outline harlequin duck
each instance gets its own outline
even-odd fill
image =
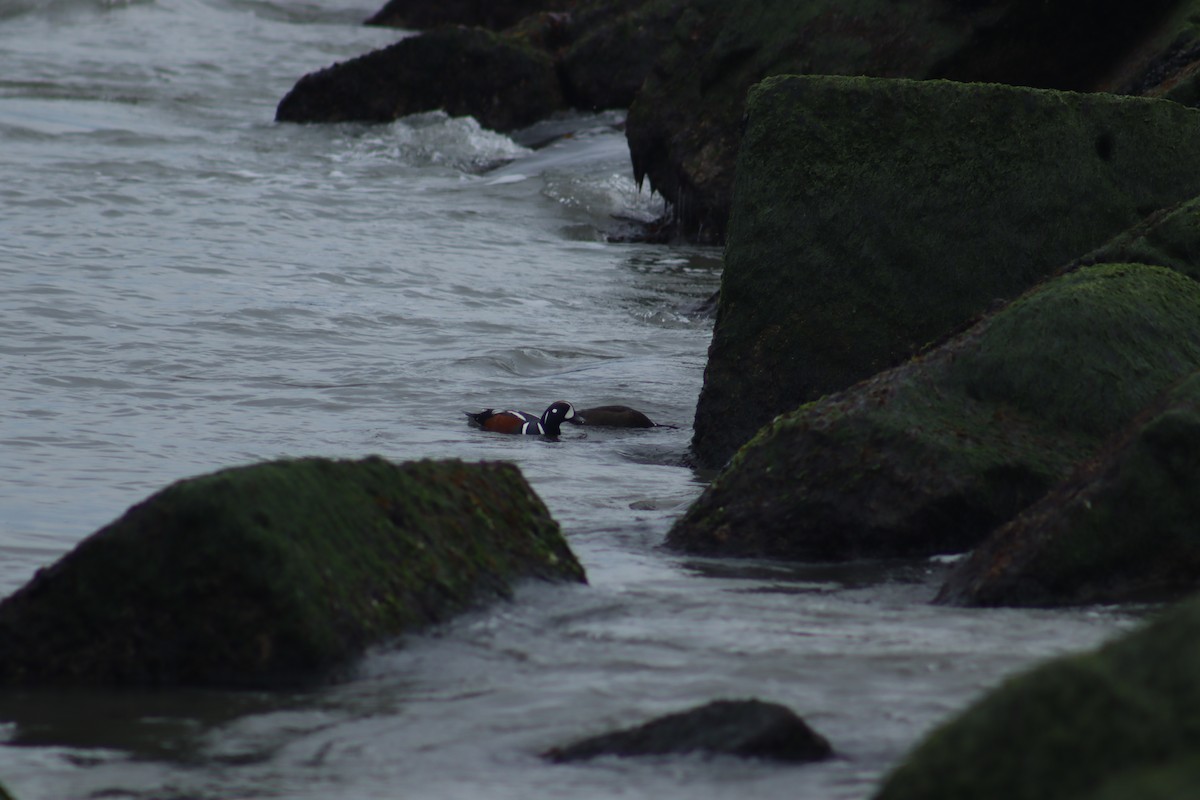
[[[575,420],[576,413],[570,403],[563,401],[557,401],[549,406],[540,418],[528,413],[514,410],[495,411],[489,408],[477,413],[465,412],[471,424],[492,432],[553,436],[559,436],[561,423]]]
[[[655,423],[643,413],[625,405],[607,405],[579,410],[571,421],[573,424],[592,426],[638,428],[663,427],[676,427],[669,425],[663,425]]]

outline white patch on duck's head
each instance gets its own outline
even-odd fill
[[[575,412],[572,405],[565,401],[557,401],[548,407],[543,417],[548,418],[560,417],[564,421],[574,418]]]

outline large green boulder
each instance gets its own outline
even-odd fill
[[[635,171],[671,203],[685,237],[722,241],[734,193],[735,165],[747,89],[768,76],[783,74],[860,75],[1005,83],[1074,90],[1101,88],[1125,53],[1137,51],[1165,13],[1181,4],[1178,0],[1156,0],[1135,4],[1119,0],[1041,2],[1037,0],[1003,0],[949,3],[944,0],[853,0],[690,0],[675,32],[630,110],[627,132]]]
[[[1200,367],[1200,284],[1161,266],[1106,264],[1082,268],[1043,284],[951,340],[900,366],[778,417],[745,446],[668,533],[668,545],[693,553],[813,560],[922,555],[965,551],[1041,496],[1178,379]]]
[[[1200,374],[1194,374],[1173,390],[1156,409],[1139,417],[1126,434],[1035,505],[995,532],[950,574],[937,599],[939,603],[973,605],[1044,606],[1162,600],[1194,592],[1200,585]]]
[[[1200,194],[1200,111],[1165,101],[938,81],[782,76],[761,82],[750,94],[718,314],[695,422],[694,453],[700,466],[719,467],[762,426],[775,416],[903,361],[926,344],[940,339],[999,301],[1012,298],[1065,263],[1097,247],[1156,210]]]
[[[956,718],[936,729],[885,779],[874,800],[1144,800],[1195,797],[1200,755],[1200,601],[1192,600],[1094,652],[1054,660],[1002,684]]]
[[[235,468],[172,484],[91,536],[0,604],[0,684],[272,686],[319,680],[370,645],[445,620],[490,598],[509,596],[513,582],[526,578],[584,581],[584,573],[547,510],[513,464],[424,461],[396,465],[379,458],[346,462],[310,457]]]

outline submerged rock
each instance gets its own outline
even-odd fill
[[[525,578],[584,581],[584,573],[547,510],[513,464],[424,461],[395,465],[377,457],[354,462],[312,458],[234,468],[172,484],[90,537],[0,604],[0,684],[272,686],[319,679],[370,645],[446,619],[485,600],[509,595],[513,582]]]
[[[1200,753],[1200,601],[1192,600],[1094,652],[1057,659],[1006,682],[961,714],[933,731],[883,783],[874,800],[1115,800],[1119,798],[1184,798],[1194,796]],[[1188,777],[1193,779],[1186,792],[1173,791]]]
[[[679,18],[678,27],[630,110],[627,132],[635,171],[672,204],[685,237],[719,242],[723,239],[734,193],[734,174],[747,89],[768,76],[783,74],[865,75],[921,79],[942,78],[1077,90],[1097,88],[1126,51],[1135,51],[1167,10],[1182,5],[1173,0],[1155,0],[1140,4],[1109,0],[1098,3],[1067,2],[1050,5],[1023,0],[947,3],[942,0],[915,0],[903,3],[859,3],[851,6],[837,0],[726,2],[719,0],[691,0]]]
[[[1162,101],[947,82],[828,77],[776,77],[759,84],[750,96],[718,313],[695,424],[694,453],[701,466],[718,467],[774,416],[901,362],[929,342],[937,341],[1000,300],[1010,299],[1046,275],[1140,221],[1147,214],[1200,194],[1200,111]]]
[[[827,740],[808,726],[803,719],[784,706],[755,700],[716,701],[694,709],[665,716],[636,727],[586,739],[569,746],[548,751],[544,756],[556,762],[578,761],[606,755],[633,756],[675,754],[698,752],[770,759],[793,762],[806,762],[822,760],[833,755]]]
[[[404,39],[388,47],[304,76],[278,104],[275,120],[283,122],[389,122],[409,114],[440,109],[453,116],[473,116],[481,125],[503,132],[527,126],[565,107],[554,63],[546,52],[482,28],[442,28]]]
[[[971,605],[1046,606],[1173,599],[1200,589],[1200,372],[1176,387],[1158,407],[1142,416],[1120,440],[1007,525],[1000,528],[951,573],[936,600],[941,603]]]
[[[744,447],[668,534],[668,545],[691,553],[811,560],[964,552],[1041,496],[1178,379],[1200,367],[1200,284],[1168,269],[1144,265],[1108,264],[1082,268],[1047,282],[950,341],[905,364],[777,418]]]

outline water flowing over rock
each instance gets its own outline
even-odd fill
[[[694,453],[701,466],[718,467],[772,417],[890,367],[1143,219],[1147,214],[1200,194],[1200,111],[1164,101],[949,82],[830,77],[776,77],[763,82],[750,95],[719,308],[695,424]]]
[[[233,468],[172,484],[90,537],[0,604],[0,684],[271,686],[319,680],[366,647],[443,620],[489,599],[509,595],[513,582],[525,578],[584,581],[584,574],[547,510],[512,464],[421,461],[395,465],[377,457],[354,462],[310,458]]]
[[[1193,599],[1095,652],[1058,659],[1002,684],[960,715],[933,731],[884,782],[874,800],[1009,800],[1020,797],[1029,800],[1116,800],[1120,798],[1185,798],[1195,795],[1200,734],[1200,601]]]
[[[669,545],[692,553],[816,560],[963,552],[1042,495],[1182,376],[1200,368],[1200,285],[1174,271],[1144,264],[1106,264],[1081,268],[1043,284],[960,335],[901,366],[778,417],[745,446],[668,534]]]

